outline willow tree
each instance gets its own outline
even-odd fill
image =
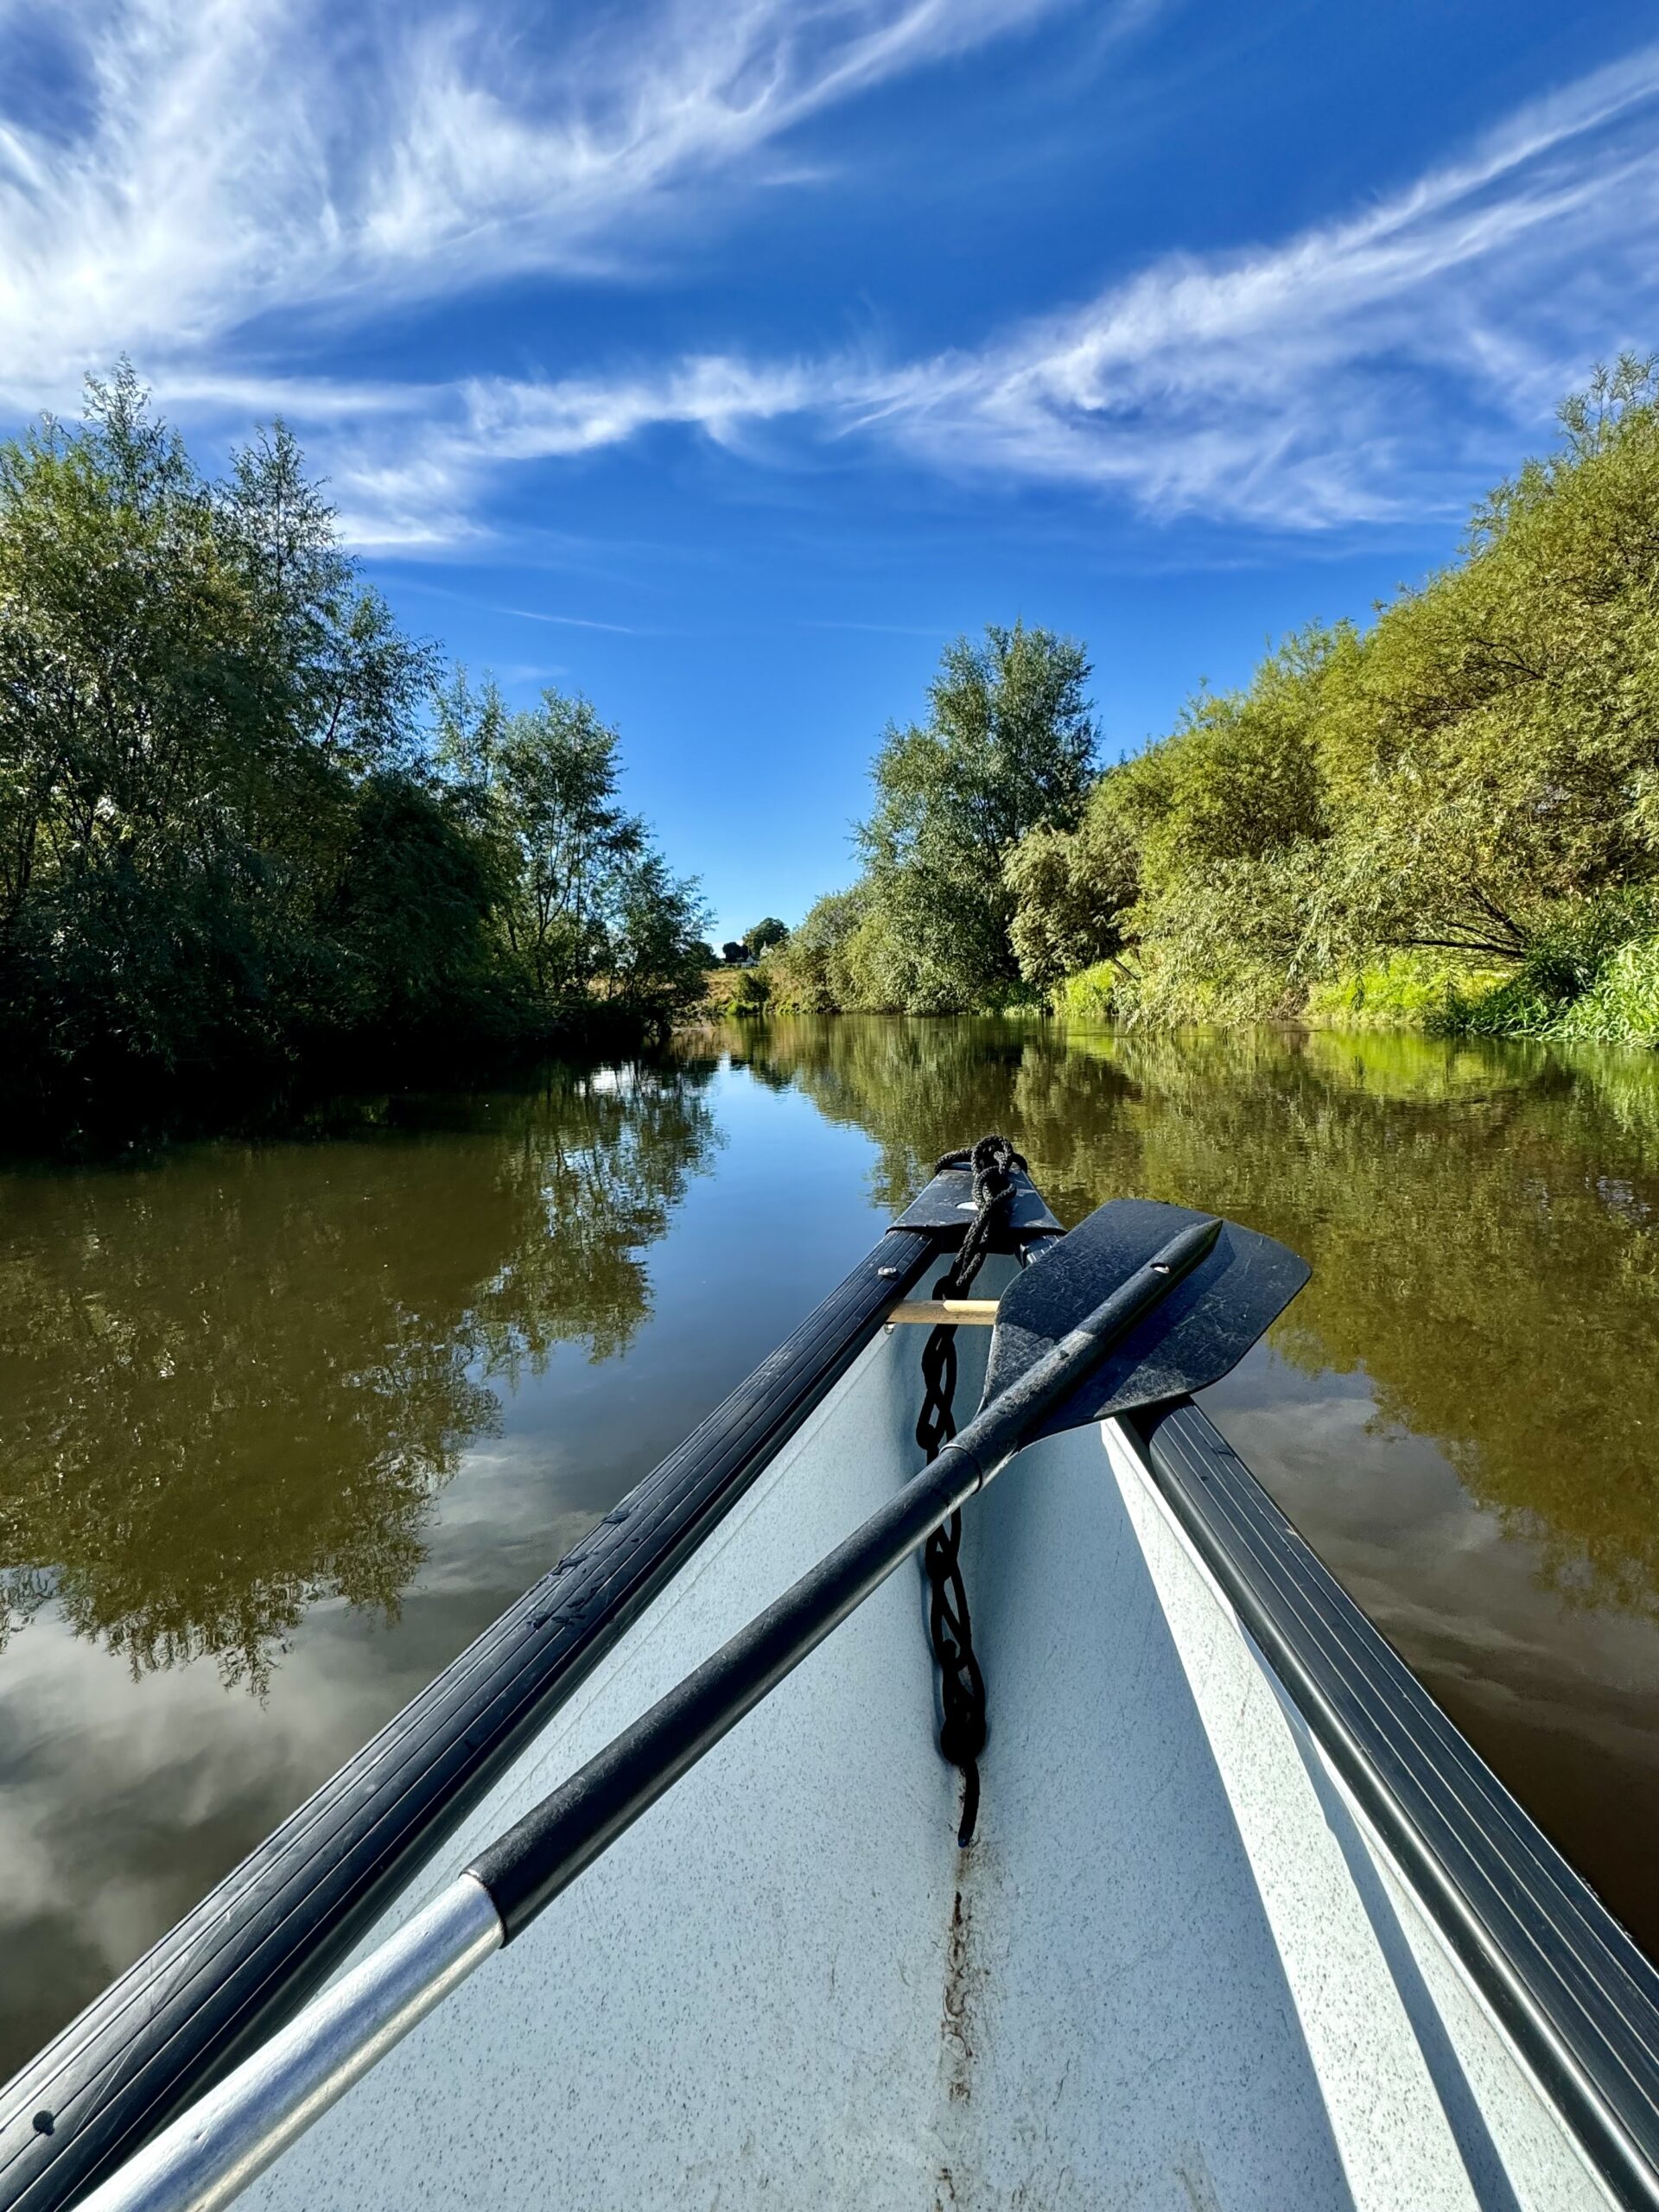
[[[1655,362],[1626,357],[1561,407],[1562,447],[1498,487],[1477,510],[1461,561],[1390,605],[1326,693],[1320,749],[1332,810],[1344,823],[1347,861],[1379,941],[1446,945],[1481,957],[1523,957],[1535,937],[1554,928],[1563,908],[1648,884],[1659,870],[1659,378]]]
[[[133,1069],[196,1077],[238,1060],[280,1061],[316,1034],[425,1016],[424,984],[474,970],[489,899],[466,825],[423,771],[420,737],[434,655],[403,633],[336,541],[333,518],[282,426],[256,437],[220,482],[203,478],[126,366],[108,385],[92,380],[81,423],[47,422],[0,448],[0,980],[9,1081],[41,1087],[103,1075],[108,1096]],[[379,831],[392,820],[415,872],[396,880]]]

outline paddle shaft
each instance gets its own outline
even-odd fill
[[[1008,1460],[1028,1430],[1214,1245],[1221,1224],[1211,1221],[1182,1231],[971,1421],[934,1460],[780,1597],[486,1850],[466,1870],[489,1891],[510,1941],[730,1730]]]
[[[1183,1230],[978,1414],[939,1455],[796,1584],[490,1847],[423,1912],[321,1997],[83,2201],[82,2212],[218,2212],[492,1950],[514,1937],[747,1714],[942,1524],[1006,1465],[1024,1438],[1214,1245],[1222,1224],[1212,1219]]]

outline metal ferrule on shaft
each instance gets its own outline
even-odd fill
[[[505,1940],[503,1926],[487,1894],[476,1881],[463,1874],[354,1969],[308,2005],[292,2021],[81,2202],[80,2212],[212,2212],[229,2202]]]

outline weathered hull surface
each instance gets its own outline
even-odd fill
[[[967,1513],[963,1558],[991,1719],[976,1841],[957,1848],[958,1778],[936,1749],[936,1693],[919,1569],[896,1575],[512,1947],[491,1960],[253,2187],[245,2202],[266,2212],[524,2205],[906,2208],[1568,2208],[1613,2202],[1358,1810],[1165,1503],[1133,1432],[1111,1423],[1031,1446]],[[918,1331],[881,1336],[370,1933],[365,1950],[876,1507],[917,1465]],[[963,1332],[959,1408],[971,1408],[984,1340]]]

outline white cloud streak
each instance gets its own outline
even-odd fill
[[[1211,258],[1170,257],[1079,310],[1020,331],[978,355],[926,361],[874,391],[855,419],[936,465],[1112,486],[1166,512],[1199,511],[1304,527],[1415,512],[1446,473],[1448,379],[1459,416],[1532,426],[1592,349],[1634,340],[1658,308],[1659,151],[1654,131],[1659,48],[1591,77],[1516,117],[1463,162],[1440,168],[1363,213],[1262,250]]]
[[[253,316],[307,308],[368,324],[399,299],[430,301],[531,271],[567,276],[645,249],[690,193],[777,176],[783,135],[813,111],[1040,15],[1059,0],[655,0],[646,13],[611,11],[554,45],[457,12],[326,11],[313,0],[77,0],[54,13],[63,49],[61,112],[0,122],[0,397],[32,409],[126,346],[151,370],[168,406],[210,419],[286,411],[321,454],[358,544],[434,551],[481,534],[504,470],[580,461],[656,434],[692,433],[746,453],[763,431],[768,461],[902,461],[957,480],[1093,486],[1144,512],[1311,531],[1457,506],[1595,355],[1640,340],[1659,322],[1659,48],[1641,50],[1519,111],[1465,155],[1345,218],[1230,254],[1167,256],[1086,302],[966,349],[900,363],[863,354],[785,360],[721,353],[541,379],[480,375],[444,384],[264,378],[226,368],[232,335]]]
[[[626,10],[600,7],[579,27],[569,11],[379,0],[38,0],[0,10],[0,394],[33,407],[124,347],[150,363],[187,365],[260,315],[324,309],[353,318],[523,274],[611,266],[691,194],[743,169],[752,186],[760,155],[804,118],[901,73],[975,47],[1050,10],[1058,0],[657,0]]]
[[[1658,49],[1649,49],[1526,109],[1470,153],[1360,213],[1252,251],[1165,258],[1083,307],[1016,329],[987,346],[896,365],[850,358],[775,363],[704,357],[616,378],[479,381],[457,388],[429,454],[463,503],[481,474],[501,464],[584,455],[666,426],[690,427],[728,445],[764,423],[855,453],[873,448],[955,477],[1094,486],[1152,511],[1303,530],[1412,516],[1465,496],[1467,470],[1503,465],[1591,355],[1638,340],[1659,319]]]

